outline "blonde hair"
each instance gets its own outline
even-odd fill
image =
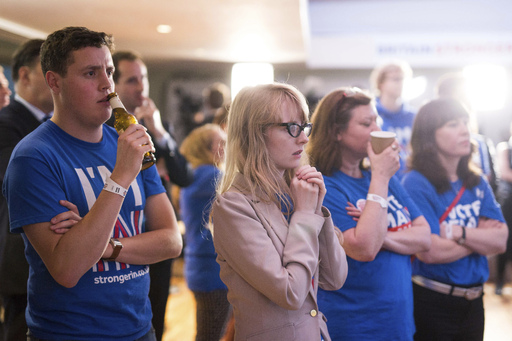
[[[180,152],[187,160],[194,169],[201,165],[208,164],[215,164],[215,159],[212,150],[212,145],[215,133],[224,134],[222,128],[216,124],[206,124],[191,131],[189,135],[184,139],[180,147]]]
[[[370,76],[370,84],[372,92],[377,96],[381,95],[380,94],[380,86],[384,81],[389,72],[402,71],[404,78],[411,78],[413,74],[412,68],[410,66],[407,62],[399,60],[394,60],[383,63],[374,68]]]
[[[290,194],[289,183],[293,175],[293,170],[286,171],[283,179],[270,157],[265,140],[266,129],[273,124],[280,123],[282,119],[281,114],[283,102],[287,101],[295,105],[298,110],[302,113],[304,122],[307,121],[309,110],[304,96],[293,86],[280,83],[273,83],[243,88],[235,98],[230,108],[228,116],[228,126],[226,156],[225,172],[217,191],[219,196],[229,190],[237,174],[241,174],[250,188],[240,189],[247,192],[267,203],[273,202],[280,207],[282,200],[289,210],[292,204]]]

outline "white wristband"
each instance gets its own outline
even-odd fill
[[[440,225],[444,225],[445,227],[445,231],[446,239],[453,239],[453,232],[452,225],[450,223],[444,222]]]
[[[371,201],[379,203],[382,208],[386,208],[388,207],[388,203],[387,200],[380,196],[372,193],[368,193],[367,196],[366,200],[369,201]]]
[[[103,189],[110,192],[117,194],[123,197],[124,198],[125,197],[127,193],[127,189],[126,189],[118,184],[109,177],[107,178],[106,179],[105,184]]]

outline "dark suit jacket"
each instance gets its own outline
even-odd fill
[[[324,208],[324,217],[313,213],[294,212],[288,224],[280,209],[274,203],[265,203],[240,189],[245,188],[243,177],[238,176],[230,190],[216,199],[212,206],[213,236],[221,278],[228,288],[228,298],[234,309],[235,323],[235,340],[267,341],[272,340],[284,341],[288,340],[303,341],[320,340],[320,333],[326,341],[330,340],[324,318],[317,305],[317,291],[319,286],[326,290],[338,290],[346,279],[348,268],[345,253],[335,234],[333,224],[329,211]]]
[[[4,195],[0,195],[0,293],[9,295],[16,294],[26,294],[27,290],[28,271],[28,265],[24,253],[24,244],[21,235],[9,233],[9,221],[7,205]],[[6,107],[0,110],[0,185],[2,185],[7,166],[12,152],[17,143],[41,124],[26,107],[19,102],[14,100]]]

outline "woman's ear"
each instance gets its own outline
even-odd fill
[[[338,142],[342,141],[343,134],[342,132],[338,132],[336,135],[336,138]]]

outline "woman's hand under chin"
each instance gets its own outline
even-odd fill
[[[318,192],[317,197],[315,200],[316,203],[315,212],[316,213],[323,216],[322,209],[323,202],[326,192],[325,184],[322,173],[316,170],[316,168],[309,165],[305,165],[297,169],[295,173],[295,177],[299,180],[304,181],[315,186]]]

